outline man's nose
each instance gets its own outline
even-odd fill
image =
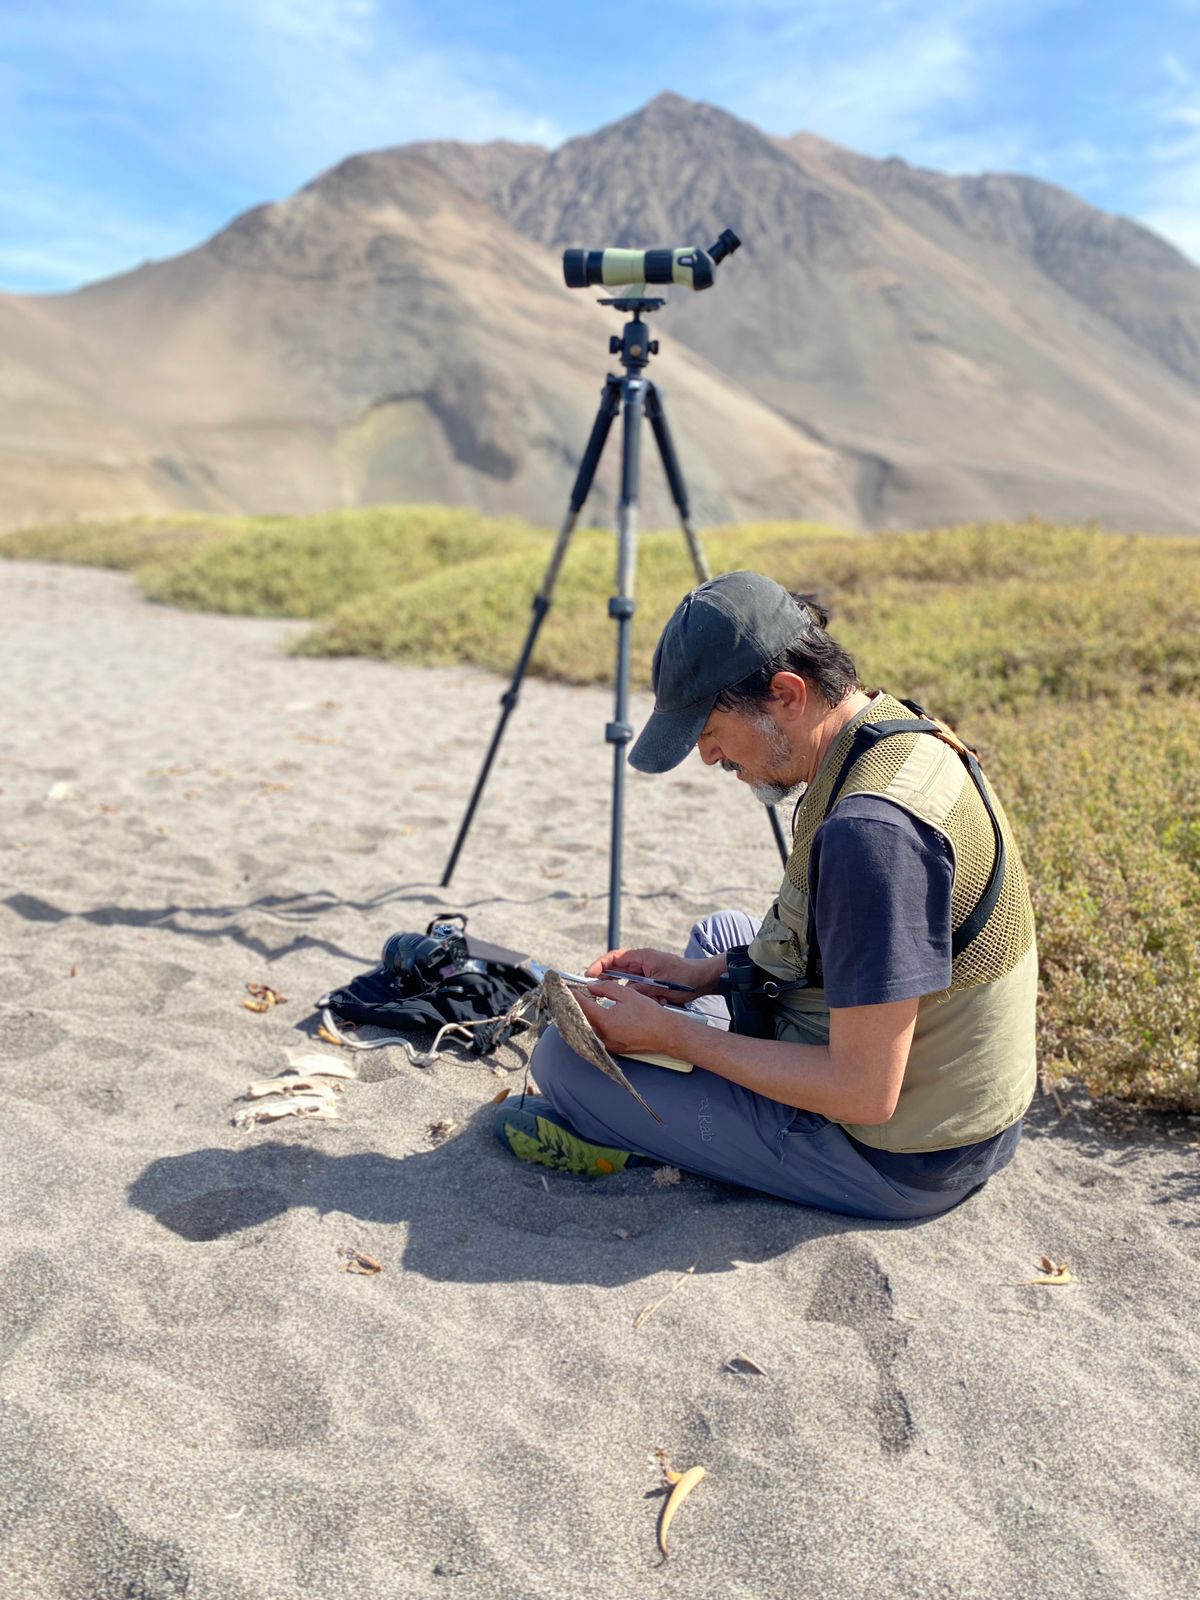
[[[715,740],[700,741],[697,747],[701,756],[702,761],[707,765],[718,764],[722,758],[722,753]]]

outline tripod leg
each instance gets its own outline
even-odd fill
[[[703,582],[711,578],[711,571],[698,535],[691,523],[688,495],[667,421],[662,397],[654,383],[647,383],[646,412],[654,433],[672,497],[677,509],[698,581]],[[767,806],[769,821],[782,863],[786,865],[789,849],[776,806]]]
[[[655,436],[673,500],[676,506],[698,581],[703,582],[711,578],[712,573],[698,535],[691,523],[688,495],[659,392],[653,383],[647,383],[646,414]]]
[[[624,417],[621,492],[618,508],[618,552],[615,596],[610,600],[608,610],[618,627],[614,720],[606,726],[606,740],[614,746],[613,799],[610,863],[608,949],[617,948],[620,935],[622,854],[626,747],[634,735],[628,716],[632,620],[635,609],[633,594],[636,559],[640,433],[647,385],[643,379],[630,377],[623,381]]]
[[[501,712],[441,880],[441,886],[446,887],[450,882],[501,741],[508,719],[517,703],[521,685],[542,623],[551,606],[560,569],[581,510],[588,496],[603,449],[621,401],[621,380],[609,375],[570,499],[568,510],[561,527],[539,591],[532,603],[532,619],[509,686],[501,698]]]

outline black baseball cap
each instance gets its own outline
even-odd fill
[[[719,694],[753,673],[802,636],[809,626],[809,617],[785,589],[771,579],[752,571],[735,571],[710,579],[684,597],[664,629],[653,656],[654,711],[628,755],[631,765],[640,770],[659,774],[678,766],[697,743]]]

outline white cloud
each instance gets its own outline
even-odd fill
[[[1200,207],[1184,207],[1177,209],[1152,210],[1143,214],[1139,220],[1146,226],[1166,239],[1200,267]]]
[[[368,39],[377,8],[370,0],[249,0],[241,10],[255,17],[259,24],[269,31],[316,39],[323,42],[336,41],[362,43]]]
[[[182,207],[171,216],[126,214],[107,205],[100,196],[64,192],[48,182],[24,183],[10,176],[0,184],[0,213],[6,221],[0,239],[0,284],[22,284],[47,293],[64,290],[186,250],[202,237],[206,226],[203,217]]]
[[[356,151],[432,137],[558,143],[564,131],[524,106],[535,101],[522,62],[432,44],[414,0],[384,8],[371,0],[106,0],[61,0],[50,12],[0,15],[0,42],[8,67],[0,72],[0,146],[19,157],[7,162],[8,207],[0,219],[0,283],[60,288],[135,264],[145,255],[186,249],[250,204],[277,198]]]
[[[831,137],[869,148],[910,141],[920,130],[934,107],[961,102],[972,92],[976,67],[970,43],[950,27],[918,27],[902,41],[831,69],[807,89],[801,101],[792,100],[791,111]]]
[[[696,8],[721,8],[727,65],[719,83],[719,97],[734,110],[779,134],[808,130],[873,156],[899,154],[916,163],[944,170],[1029,169],[1037,157],[1038,140],[1030,129],[993,119],[990,125],[978,115],[1002,68],[1005,35],[1064,5],[1064,0],[832,0],[690,0]]]
[[[738,29],[737,8],[725,27],[730,39],[727,65],[720,77],[720,93],[731,105],[770,130],[785,134],[806,129],[864,151],[892,149],[917,132],[934,108],[964,101],[973,89],[976,68],[972,46],[959,16],[960,6],[931,7],[922,13],[912,7],[882,4],[877,3],[852,13],[826,3],[801,8],[781,8],[765,42],[758,27]]]
[[[1169,85],[1158,106],[1157,119],[1163,135],[1152,141],[1146,153],[1147,176],[1143,183],[1139,220],[1168,239],[1200,265],[1200,76],[1176,56],[1163,61],[1164,73]]]
[[[539,143],[557,142],[564,134],[548,119],[525,110],[521,62],[483,56],[468,47],[440,48],[429,42],[416,6],[381,8],[369,0],[170,0],[159,9],[149,65],[168,96],[180,75],[186,77],[190,115],[171,128],[175,158],[186,171],[239,166],[261,184],[296,186],[320,168],[361,150],[427,138],[461,138],[474,141],[503,137]],[[125,0],[140,11],[146,0]],[[273,190],[263,190],[256,198],[274,198]]]

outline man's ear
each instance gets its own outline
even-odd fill
[[[810,700],[810,687],[803,677],[787,671],[781,671],[774,674],[770,686],[779,720],[785,723],[796,723],[803,717]]]

